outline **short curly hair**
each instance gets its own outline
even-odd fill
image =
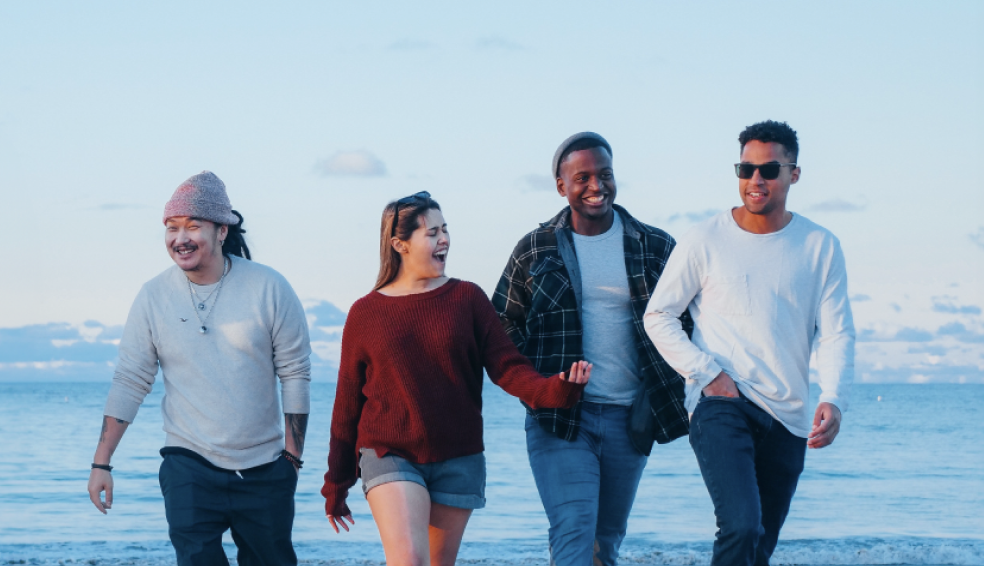
[[[786,123],[767,120],[747,127],[741,132],[738,139],[742,152],[747,143],[754,140],[766,143],[772,142],[781,144],[793,163],[797,162],[799,149],[798,144],[797,133]]]

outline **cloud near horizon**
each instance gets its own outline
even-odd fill
[[[436,45],[428,41],[407,38],[403,38],[392,43],[387,46],[387,50],[398,51],[420,51],[432,49],[436,47]]]
[[[519,51],[527,49],[522,45],[499,36],[487,36],[476,41],[475,46],[477,50],[494,51]]]
[[[318,161],[315,165],[315,171],[324,176],[352,176],[373,177],[384,176],[388,173],[385,164],[373,154],[366,150],[353,150],[349,151],[340,151],[327,158]]]
[[[837,199],[835,198],[812,205],[808,209],[809,211],[820,212],[855,212],[864,210],[867,206],[853,203],[843,199]]]
[[[983,226],[978,228],[978,229],[975,233],[971,233],[969,236],[972,242],[982,249],[984,249],[984,226]]]
[[[61,381],[105,381],[111,379],[118,356],[118,347],[124,326],[107,326],[95,321],[87,321],[80,325],[61,323],[39,324],[13,328],[0,328],[0,381],[32,381],[36,380]],[[347,315],[327,300],[309,304],[305,309],[310,329],[312,356],[312,376],[334,379],[340,357],[341,330]]]
[[[529,174],[523,176],[516,180],[516,186],[524,192],[547,192],[556,190],[556,181],[547,175],[533,174]]]
[[[936,312],[952,314],[960,314],[979,315],[983,313],[981,307],[974,305],[960,305],[956,304],[956,297],[945,295],[932,297],[932,310]]]
[[[706,209],[702,211],[692,211],[680,213],[676,213],[667,218],[667,222],[672,223],[680,220],[684,220],[693,223],[697,223],[707,219],[722,211],[718,209]]]

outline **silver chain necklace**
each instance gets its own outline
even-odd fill
[[[231,268],[231,261],[228,265],[226,264],[227,258],[223,257],[223,272],[216,288],[212,290],[205,299],[196,303],[197,294],[194,290],[190,278],[187,279],[189,291],[194,311],[200,323],[199,333],[204,334],[208,331],[205,323],[213,312],[223,285],[225,277]],[[206,314],[204,319],[200,316],[199,312],[205,309],[205,304],[214,293],[215,299],[211,308]]]

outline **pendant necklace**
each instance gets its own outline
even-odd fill
[[[223,257],[223,272],[217,285],[204,300],[197,301],[197,294],[193,288],[191,280],[188,278],[188,284],[189,292],[193,306],[193,309],[200,323],[199,333],[204,334],[208,331],[205,323],[208,319],[214,310],[216,304],[222,287],[224,282],[225,277],[231,268],[231,261],[226,265],[227,258]],[[206,307],[205,303],[211,298],[214,293],[215,298],[212,307],[205,315],[204,319],[200,316],[200,311],[204,311]]]

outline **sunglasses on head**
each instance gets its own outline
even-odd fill
[[[431,197],[430,193],[426,191],[422,191],[397,200],[391,232],[391,237],[395,235],[401,206],[413,204],[417,200],[425,200]]]
[[[782,166],[796,167],[796,163],[782,163],[772,162],[763,164],[739,163],[735,164],[735,170],[739,179],[751,179],[756,169],[758,169],[762,178],[766,180],[775,180],[779,175]]]

